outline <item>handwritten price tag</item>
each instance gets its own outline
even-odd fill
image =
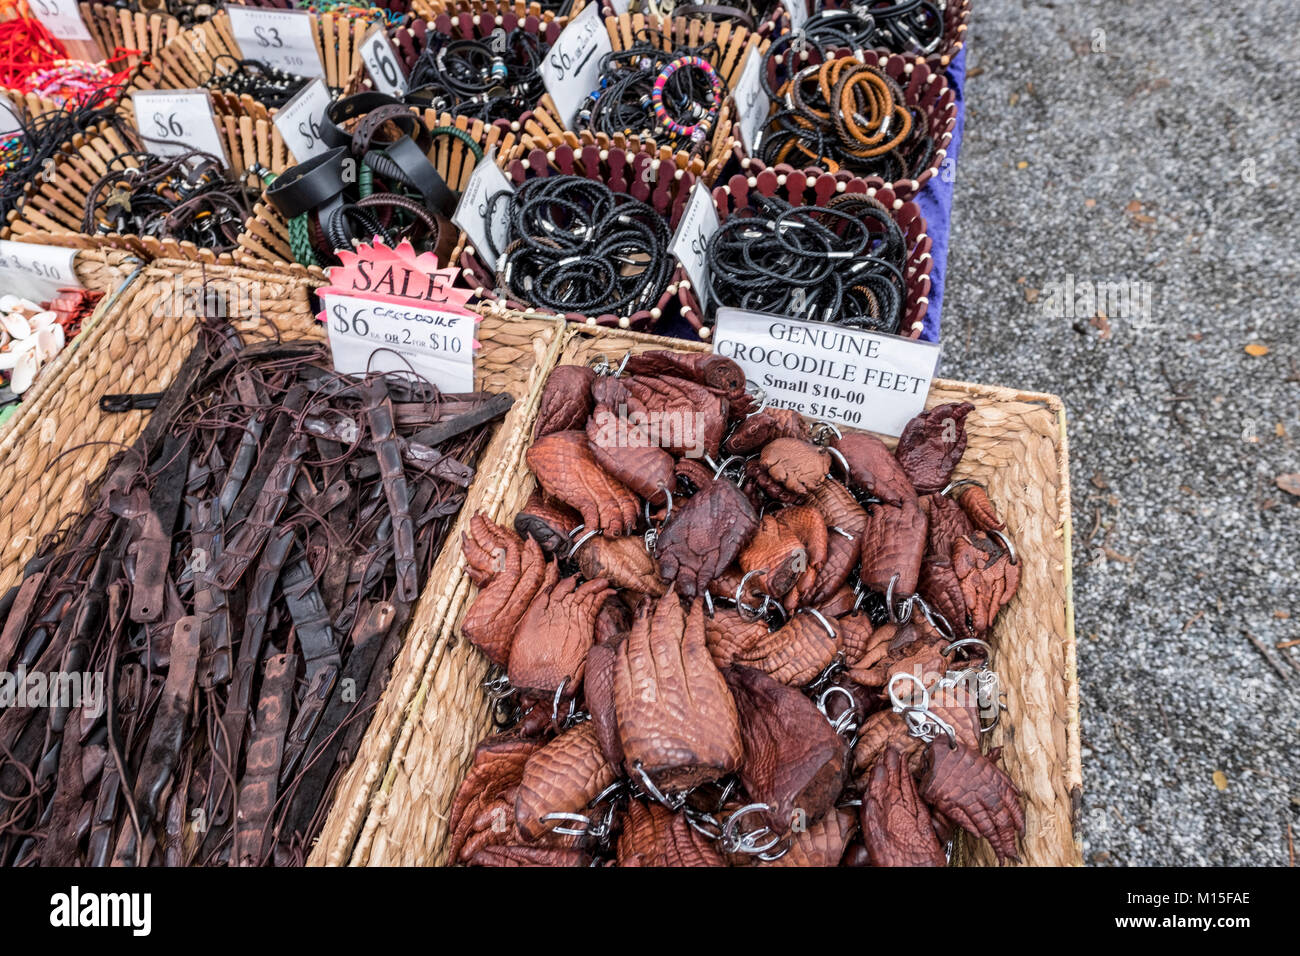
[[[384,27],[381,23],[373,29],[362,43],[361,49],[363,62],[375,88],[379,91],[390,95],[401,96],[407,92],[407,78],[390,41]]]
[[[56,246],[49,246],[0,239],[0,285],[5,291],[40,303],[53,297],[60,289],[84,287],[75,272],[74,264],[77,250]]]
[[[562,32],[547,54],[541,70],[545,85],[560,114],[560,119],[568,126],[573,122],[583,102],[598,84],[600,60],[612,51],[610,38],[600,17],[599,3],[592,3],[580,12]]]
[[[477,317],[471,314],[378,301],[346,295],[325,294],[322,298],[335,369],[344,374],[414,370],[445,392],[464,392],[473,391],[473,335]]]
[[[267,9],[230,5],[227,9],[233,34],[243,56],[260,60],[292,74],[309,78],[325,76],[309,11]]]
[[[760,78],[761,58],[758,49],[754,48],[750,52],[735,88],[735,99],[737,111],[739,137],[746,152],[752,156],[757,146],[758,138],[769,115],[770,101],[762,87]]]
[[[701,182],[697,182],[693,189],[689,200],[670,244],[670,251],[683,266],[700,302],[701,308],[705,307],[708,287],[706,250],[709,241],[720,226],[719,219],[710,190]]]
[[[56,38],[67,41],[95,42],[83,20],[76,0],[29,0],[30,9],[35,16],[49,31]]]
[[[327,147],[321,137],[320,122],[331,102],[331,95],[324,81],[318,77],[301,90],[275,114],[273,121],[286,145],[299,163],[326,151]]]
[[[942,352],[938,344],[724,307],[717,310],[714,352],[737,361],[749,379],[765,389],[771,405],[837,424],[898,437],[909,420],[922,411]]]
[[[195,150],[216,156],[228,169],[230,165],[223,141],[217,127],[210,96],[207,90],[139,91],[132,98],[137,128],[142,138],[152,151],[164,156],[172,156]]]
[[[496,150],[494,146],[477,164],[463,193],[452,221],[466,233],[474,247],[480,261],[492,269],[496,269],[497,259],[488,242],[489,229],[497,250],[504,251],[508,234],[508,201],[503,199],[494,204],[490,202],[494,196],[503,193],[513,194],[514,187],[495,163]]]

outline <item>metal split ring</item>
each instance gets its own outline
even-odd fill
[[[1002,531],[994,529],[987,532],[990,537],[994,537],[1001,541],[1009,556],[1010,563],[1014,565],[1018,564],[1018,557],[1013,544],[1008,536]]]
[[[726,852],[756,855],[768,852],[781,842],[781,837],[765,824],[754,830],[744,833],[737,833],[737,824],[741,818],[751,813],[772,810],[767,803],[751,803],[739,808],[730,815],[723,826],[721,841]],[[765,839],[764,843],[758,842]]]
[[[660,791],[647,774],[640,760],[634,763],[633,768],[640,778],[646,793],[659,803],[674,812],[680,809],[684,804],[686,797],[685,791],[675,793],[667,795]]]

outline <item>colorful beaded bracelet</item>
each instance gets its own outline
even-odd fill
[[[701,57],[691,55],[681,57],[668,64],[656,77],[652,92],[653,109],[656,121],[676,135],[696,139],[706,134],[713,115],[716,111],[722,88],[722,81],[712,65]],[[695,124],[680,124],[669,116],[663,101],[665,87],[675,72],[686,68],[695,68],[704,73],[710,84],[711,89],[708,95],[708,115]]]

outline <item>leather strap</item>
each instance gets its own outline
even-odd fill
[[[422,120],[404,103],[397,102],[378,107],[366,113],[365,117],[356,128],[351,139],[354,154],[363,154],[376,145],[381,148],[392,145],[400,140],[385,141],[381,139],[376,144],[376,139],[384,126],[391,121],[401,128],[405,138],[412,138],[425,153],[432,146],[432,137]]]
[[[321,138],[331,148],[347,145],[351,139],[351,135],[344,131],[344,127],[347,122],[381,107],[401,103],[396,98],[380,92],[370,91],[339,99],[332,103],[326,111],[321,123]]]
[[[403,137],[381,152],[372,151],[365,154],[364,161],[383,177],[399,179],[405,185],[417,191],[423,198],[427,208],[450,215],[454,212],[456,197],[428,158],[425,151],[409,137]]]
[[[267,188],[266,197],[288,221],[311,210],[339,204],[339,199],[345,188],[343,168],[349,152],[345,146],[339,146],[285,171]]]

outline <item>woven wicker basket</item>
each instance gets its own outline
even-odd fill
[[[692,17],[666,19],[637,13],[605,18],[613,51],[629,49],[639,31],[650,30],[661,36],[664,49],[670,49],[676,46],[699,46],[714,41],[720,50],[710,61],[729,90],[738,79],[749,51],[757,49],[759,56],[767,49],[768,40],[730,21],[715,21]],[[729,96],[720,110],[700,173],[711,185],[721,166],[729,158],[733,144],[733,102]],[[566,126],[549,94],[543,96],[531,119],[524,126],[525,131],[542,139],[564,133]],[[583,132],[583,142],[595,142],[590,132]],[[640,145],[654,147],[654,141],[642,139]],[[700,158],[693,158],[691,164],[700,162]],[[635,138],[628,138],[627,148]]]
[[[823,203],[838,192],[862,193],[875,198],[885,205],[904,234],[908,251],[905,272],[907,295],[899,333],[909,338],[919,338],[923,327],[931,284],[930,274],[933,266],[932,241],[917,203],[900,199],[889,186],[874,186],[865,180],[845,174],[832,175],[818,170],[796,170],[784,164],[768,169],[756,160],[746,160],[748,175],[734,175],[713,188],[715,206],[722,222],[749,206],[748,191],[754,189],[767,196],[777,196],[795,205]],[[680,289],[684,316],[704,339],[711,335],[712,327],[704,323],[697,295],[687,280]],[[797,188],[802,178],[805,188],[801,191]]]
[[[87,196],[97,180],[107,171],[107,163],[114,157],[133,148],[112,128],[104,127],[74,139],[67,150],[56,161],[50,181],[32,184],[18,208],[12,211],[0,237],[80,248],[111,248],[127,250],[146,259],[170,258],[201,262],[234,264],[233,251],[218,253],[188,241],[115,233],[89,235],[82,231]],[[266,109],[259,104],[223,95],[213,96],[214,116],[235,176],[242,178],[254,163],[279,172],[290,164],[289,154]],[[122,111],[130,124],[134,122],[130,98],[123,101]]]
[[[58,377],[59,369],[71,359],[73,345],[85,331],[98,322],[100,316],[112,306],[114,300],[113,295],[136,274],[142,265],[142,261],[128,252],[118,250],[99,249],[76,251],[72,269],[84,288],[105,294],[92,313],[83,323],[83,332],[66,345],[59,355],[41,369],[33,386],[23,394],[24,403],[33,403]],[[17,422],[19,416],[16,412],[0,426],[0,435],[6,434]]]
[[[957,114],[956,94],[949,84],[944,73],[920,58],[910,59],[897,55],[882,55],[874,51],[862,51],[859,55],[860,60],[870,66],[879,66],[902,87],[906,104],[920,112],[928,120],[927,133],[934,147],[930,162],[915,178],[898,179],[888,184],[898,198],[914,199],[923,187],[938,173],[946,158],[956,126]],[[754,161],[745,157],[737,142],[733,147],[734,157],[745,170]],[[885,184],[880,176],[863,176],[875,185]],[[847,177],[858,174],[841,170],[837,175]],[[841,58],[854,54],[841,50],[837,55]],[[812,170],[819,167],[809,164],[804,167]],[[769,82],[774,80],[769,71]]]
[[[193,297],[185,294],[207,282],[226,293],[237,326],[250,331],[273,328],[285,337],[322,336],[322,331],[309,304],[309,285],[280,275],[189,263],[160,261],[142,268],[104,303],[43,378],[38,393],[27,398],[0,443],[0,472],[10,477],[0,496],[0,593],[19,580],[23,564],[34,554],[42,537],[55,530],[69,514],[80,511],[88,483],[101,474],[108,460],[139,434],[148,418],[147,412],[103,413],[98,406],[102,394],[161,391],[169,384],[194,342]],[[260,317],[250,316],[247,303],[259,303]]]
[[[137,66],[143,62],[148,62],[153,55],[178,35],[181,29],[178,18],[163,11],[133,11],[99,3],[79,3],[82,17],[89,31],[104,52],[105,57],[112,57],[116,49],[140,52],[131,54],[114,64],[114,69]]]
[[[0,594],[17,582],[41,540],[82,508],[89,483],[102,473],[109,459],[138,436],[148,420],[149,412],[103,413],[98,404],[104,394],[163,390],[172,380],[195,340],[194,293],[206,284],[224,294],[237,327],[252,334],[276,334],[287,339],[323,337],[325,329],[317,320],[309,297],[315,283],[277,273],[178,261],[158,261],[145,266],[101,310],[61,359],[41,394],[23,404],[11,430],[0,439],[0,469],[12,479],[0,493]],[[406,640],[356,759],[342,784],[313,859],[351,846],[417,686],[436,648],[433,638],[465,585],[458,572],[459,532],[452,533],[413,612]],[[475,358],[475,388],[512,394],[517,400],[480,457],[479,472],[468,491],[465,515],[487,506],[522,454],[526,426],[534,417],[543,375],[553,366],[563,339],[563,324],[556,320],[485,318],[475,334],[482,347]]]
[[[1075,834],[1074,813],[1081,795],[1078,701],[1071,589],[1069,472],[1063,405],[1055,396],[939,380],[926,402],[970,401],[977,408],[966,421],[970,444],[956,475],[984,481],[1010,529],[1022,562],[1022,579],[1017,596],[1001,613],[995,629],[995,664],[1007,694],[1008,713],[992,736],[992,745],[1003,747],[1003,765],[1024,795],[1027,825],[1020,856],[1025,865],[1079,864],[1082,850]],[[363,865],[440,865],[446,863],[447,819],[452,799],[472,759],[475,744],[491,732],[490,705],[480,685],[490,669],[484,656],[458,637],[460,624],[477,590],[465,580],[436,635],[428,635],[440,652],[431,656],[371,810],[350,856],[336,851],[317,862]],[[702,350],[705,346],[615,330],[573,328],[560,355],[559,364],[585,364],[601,353],[617,363],[626,352],[662,348]],[[523,507],[536,482],[520,461],[484,510],[489,518],[506,522]],[[962,848],[960,860],[982,866],[994,862],[990,848],[982,843]],[[465,562],[458,553],[452,571],[459,579]]]
[[[240,51],[232,33],[229,16],[223,11],[208,21],[181,31],[152,58],[153,65],[144,69],[131,85],[130,89],[188,89],[202,86],[211,74],[214,62],[224,53],[239,58]],[[327,86],[340,89],[361,65],[360,45],[372,25],[371,21],[333,13],[311,15]]]
[[[256,204],[251,218],[246,222],[233,255],[236,262],[253,267],[268,263],[285,264],[294,274],[324,277],[323,271],[317,265],[304,265],[296,262],[290,245],[288,224],[272,204],[263,200]],[[458,139],[442,136],[435,140],[430,158],[449,187],[458,192],[464,189],[477,161],[473,153]],[[495,147],[501,156],[510,153],[516,145],[515,135],[497,126],[489,126],[477,121],[426,110],[422,115],[427,126],[453,126],[466,131],[485,152]]]
[[[610,186],[615,193],[625,192],[653,206],[666,220],[670,230],[675,229],[697,177],[698,166],[683,168],[686,155],[632,141],[625,150],[602,136],[580,147],[573,134],[560,132],[544,139],[526,136],[517,148],[498,162],[515,183],[545,175],[581,175]],[[665,313],[678,307],[675,298],[684,273],[679,264],[656,305],[631,316],[566,314],[569,321],[642,329],[660,320]],[[498,301],[495,276],[480,260],[463,235],[451,257],[462,269],[462,282],[473,288],[478,296],[495,305]],[[510,308],[530,309],[531,303],[511,303]]]

